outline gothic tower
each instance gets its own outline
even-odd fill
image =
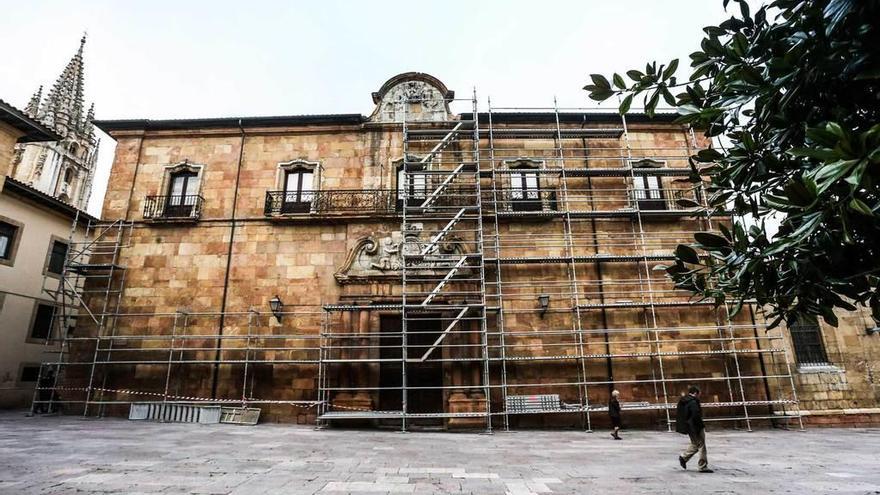
[[[17,146],[13,163],[12,177],[80,209],[85,210],[90,196],[99,143],[95,135],[92,122],[94,118],[94,103],[85,111],[84,100],[84,81],[83,50],[86,39],[83,35],[79,48],[44,98],[42,85],[34,94],[25,108],[25,112],[62,136],[62,141],[21,144]]]

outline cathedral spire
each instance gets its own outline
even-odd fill
[[[39,117],[43,122],[65,135],[82,128],[84,115],[83,108],[83,84],[83,53],[86,36],[84,35],[81,39],[79,48],[67,65],[52,87],[46,99],[40,108]]]
[[[33,95],[25,108],[25,112],[32,118],[36,118],[42,98],[43,85],[40,85],[37,91]]]

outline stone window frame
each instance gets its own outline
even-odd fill
[[[20,241],[23,236],[25,224],[11,218],[1,215],[0,216],[0,221],[4,222],[16,228],[9,250],[9,258],[0,258],[0,265],[3,265],[13,267],[14,265],[17,254]]]
[[[321,161],[312,161],[301,158],[295,158],[287,161],[278,162],[276,168],[276,173],[275,190],[282,192],[282,203],[285,199],[283,194],[286,190],[286,184],[285,184],[287,173],[300,169],[306,170],[312,172],[312,187],[311,192],[316,193],[322,191],[323,173],[323,166]],[[314,202],[317,196],[312,194],[312,205],[311,210],[314,210]]]
[[[57,273],[49,271],[49,267],[53,249],[55,242],[60,242],[66,245],[69,253],[70,243],[68,239],[55,235],[50,235],[47,251],[44,262],[42,273],[45,276],[57,279],[61,279],[61,273]]]
[[[401,195],[403,185],[400,181],[400,174],[403,169],[405,161],[414,162],[419,161],[424,157],[414,154],[408,154],[406,158],[402,156],[391,159],[391,163],[390,170],[392,174],[393,192],[393,197],[396,210],[402,211],[403,198]],[[430,193],[429,175],[425,174],[424,198],[426,198]],[[422,165],[420,170],[429,170],[427,163]]]
[[[503,168],[511,171],[520,170],[547,170],[547,165],[546,160],[532,157],[517,157],[501,161]],[[556,208],[550,204],[556,202],[543,192],[553,192],[558,198],[558,192],[557,187],[546,187],[542,183],[542,174],[536,173],[536,182],[538,197],[536,201],[540,201],[541,209],[536,211],[550,211]],[[512,180],[513,173],[507,174],[507,178],[505,186],[505,191],[512,193],[513,189]],[[511,196],[503,198],[504,202],[512,206],[514,200]]]
[[[40,375],[40,370],[41,364],[37,362],[29,362],[20,362],[18,367],[18,371],[16,377],[16,386],[20,388],[23,387],[36,386],[39,381]],[[25,381],[22,379],[25,368],[30,368],[28,367],[33,367],[37,368],[37,379],[33,381]]]
[[[53,327],[52,329],[52,324],[58,316],[57,313],[59,306],[53,301],[34,298],[34,302],[30,317],[26,335],[25,342],[31,344],[45,345],[47,339],[33,338],[32,335],[39,307],[42,305],[51,306],[55,308],[52,319],[50,322],[48,337],[51,338]]]
[[[813,324],[807,323],[797,323],[793,325],[801,329],[808,328],[815,333],[817,342],[819,347],[819,353],[824,357],[824,361],[806,362],[802,362],[803,356],[799,355],[798,348],[796,344],[797,339],[794,334],[795,330],[789,326],[788,330],[788,334],[791,344],[792,357],[800,372],[837,370],[830,359],[825,335],[820,324],[817,322]]]
[[[187,160],[173,164],[163,166],[163,177],[159,189],[156,194],[158,196],[169,196],[169,189],[171,182],[171,177],[175,174],[181,172],[189,172],[194,173],[197,180],[195,190],[190,195],[200,196],[203,184],[205,165],[199,164],[191,163]]]

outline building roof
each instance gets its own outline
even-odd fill
[[[553,112],[491,112],[492,124],[505,123],[555,123],[557,113]],[[568,124],[575,123],[621,123],[621,115],[617,112],[588,111],[590,112],[558,112],[559,122]],[[668,123],[673,121],[680,116],[674,112],[658,112],[652,117],[640,112],[626,113],[626,121],[631,122],[653,122]],[[490,113],[484,112],[478,112],[479,123],[488,123]],[[472,113],[463,113],[460,118],[469,120],[474,118]]]
[[[324,114],[322,115],[301,115],[277,116],[201,118],[189,119],[161,119],[157,120],[143,119],[98,120],[93,123],[104,132],[142,130],[176,130],[247,127],[271,127],[337,125],[356,125],[368,122],[369,118],[360,114]],[[554,123],[557,115],[552,112],[492,112],[493,123]],[[620,115],[615,112],[559,112],[560,123],[603,122],[620,122]],[[658,112],[652,119],[643,113],[627,113],[627,120],[631,122],[660,122],[669,123],[679,116],[670,112]],[[480,122],[488,122],[488,113],[482,112],[478,114]],[[459,118],[472,120],[472,113],[462,113]]]
[[[24,135],[18,139],[18,142],[23,142],[56,141],[62,139],[60,136],[40,123],[31,118],[21,111],[0,99],[0,121],[4,122],[24,133]]]
[[[324,114],[316,115],[266,116],[181,119],[162,119],[158,120],[144,119],[98,120],[93,123],[104,132],[135,130],[175,130],[217,128],[254,127],[278,127],[308,125],[322,125],[361,124],[368,119],[360,114]]]
[[[81,219],[85,219],[98,222],[97,218],[71,205],[7,176],[1,179],[2,191],[17,195],[72,219],[78,214]]]

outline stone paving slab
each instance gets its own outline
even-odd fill
[[[0,417],[0,494],[48,495],[65,494],[294,494],[464,494],[497,495],[640,493],[691,493],[880,494],[880,429],[810,429],[806,431],[762,430],[753,431],[712,430],[707,433],[710,463],[717,473],[708,475],[678,467],[677,456],[687,438],[673,433],[649,431],[625,431],[623,441],[615,442],[605,432],[543,431],[498,432],[494,435],[434,432],[401,434],[389,431],[328,429],[319,431],[307,426],[265,424],[256,426],[169,424],[75,417],[26,417],[20,412],[1,412]]]

